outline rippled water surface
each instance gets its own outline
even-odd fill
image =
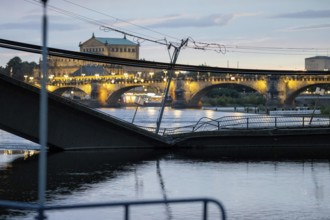
[[[216,155],[211,159],[200,158],[195,154],[193,158],[184,152],[166,152],[150,150],[142,152],[137,150],[130,150],[114,151],[90,151],[53,153],[48,156],[47,203],[52,205],[151,199],[206,197],[217,199],[224,205],[229,219],[330,219],[330,161],[232,161],[217,159]],[[3,154],[0,158],[0,199],[30,202],[36,202],[37,194],[38,156],[11,158]],[[186,204],[182,205],[131,207],[131,219],[145,220],[152,219],[201,219],[201,204]],[[51,211],[47,212],[48,219],[123,219],[123,208],[107,208],[89,210]],[[163,125],[180,125],[190,124],[204,116],[215,118],[221,117],[225,113],[197,110],[166,110]],[[35,148],[37,145],[0,130],[0,148]],[[135,123],[147,126],[155,125],[154,121],[158,115],[157,108],[138,109]],[[33,219],[36,213],[0,210],[0,219]],[[128,121],[132,120],[135,109],[101,109],[106,112]],[[209,219],[219,219],[219,210],[213,205],[209,205]]]

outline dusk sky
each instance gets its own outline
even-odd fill
[[[64,49],[78,51],[79,42],[83,42],[89,39],[94,32],[96,37],[120,37],[124,35],[113,31],[107,32],[100,30],[100,26],[105,25],[138,36],[154,40],[161,40],[165,39],[169,42],[178,42],[189,37],[195,41],[219,45],[224,45],[220,48],[224,53],[220,53],[213,50],[198,50],[189,48],[183,49],[179,56],[178,63],[198,65],[203,64],[222,67],[262,69],[304,69],[304,58],[315,56],[327,56],[330,52],[330,0],[203,0],[169,0],[165,1],[149,0],[92,0],[48,0],[49,34],[48,46]],[[1,0],[0,21],[1,34],[0,38],[41,45],[41,24],[42,8],[38,0]],[[155,43],[141,41],[140,58],[153,61],[170,62],[169,55],[166,47]],[[21,52],[8,50],[0,48],[0,65],[5,66],[9,59],[15,56],[20,56],[23,61],[38,61],[41,55],[33,55]],[[134,42],[133,37],[126,37]],[[188,45],[193,46],[191,40]]]

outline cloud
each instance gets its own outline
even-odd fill
[[[5,30],[41,30],[41,22],[33,21],[29,21],[25,22],[11,22],[0,24],[0,29]],[[60,31],[65,31],[79,29],[79,28],[77,25],[61,23],[51,23],[50,22],[49,27],[51,30]]]
[[[7,30],[35,30],[40,29],[40,22],[16,22],[18,23],[13,22],[10,22],[6,23],[0,24],[0,29]]]
[[[271,17],[274,18],[299,18],[297,19],[304,18],[330,18],[330,10],[308,10],[304,11],[291,13],[287,13],[279,14]]]
[[[307,31],[311,30],[324,29],[328,29],[330,28],[330,24],[316,24],[314,25],[307,25],[292,27],[285,29],[287,31]]]
[[[127,26],[129,23],[142,26],[153,28],[157,27],[158,28],[172,28],[195,27],[205,27],[218,26],[222,26],[226,25],[234,19],[238,17],[247,16],[252,16],[252,14],[245,14],[215,14],[204,16],[196,16],[188,14],[181,14],[169,15],[162,17],[155,18],[149,19],[141,19],[131,20],[126,23],[122,22],[116,23],[112,25],[119,26]]]

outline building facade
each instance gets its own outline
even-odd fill
[[[132,59],[139,59],[139,49],[140,45],[126,39],[126,37],[122,38],[111,38],[97,37],[93,34],[91,38],[84,42],[79,44],[80,52],[87,53],[97,54],[107,56],[123,58]],[[101,66],[108,72],[114,74],[121,74],[125,71],[124,67],[116,65],[106,64],[100,64],[100,63],[81,60],[54,56],[49,56],[48,59],[49,71],[49,75],[52,75],[56,77],[69,76],[78,70],[83,66]]]
[[[121,58],[134,59],[138,60],[139,58],[139,44],[137,44],[133,42],[126,39],[126,37],[122,38],[105,38],[97,37],[93,34],[92,38],[91,38],[83,43],[79,43],[80,51],[80,52],[98,54],[106,56],[117,57]]]
[[[305,61],[305,69],[308,70],[317,70],[321,71],[328,70],[330,69],[330,57],[326,56],[316,56],[314,57],[306,58]]]

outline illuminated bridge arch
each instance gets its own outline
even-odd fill
[[[72,91],[76,93],[77,92],[84,94],[84,96],[88,95],[85,91],[79,88],[75,87],[61,87],[57,89],[52,92],[54,94],[62,96],[65,92],[70,92]]]
[[[237,85],[241,87],[249,88],[255,91],[260,93],[261,92],[259,91],[258,91],[254,88],[251,86],[246,85],[242,84],[232,83],[220,83],[218,84],[214,84],[206,87],[200,90],[195,94],[191,97],[188,105],[192,107],[200,107],[201,105],[201,100],[203,96],[204,96],[210,91],[215,88],[219,88],[223,86],[230,85]],[[260,94],[264,95],[266,95],[262,93]]]
[[[308,88],[317,86],[322,87],[322,85],[330,85],[330,83],[317,83],[313,84],[309,84],[302,87],[288,94],[287,95],[286,99],[285,99],[284,103],[286,106],[290,106],[293,105],[295,98],[300,94],[308,89]]]
[[[123,94],[134,88],[141,87],[143,86],[141,85],[130,85],[132,86],[123,87],[117,90],[110,94],[106,101],[106,103],[110,106],[117,106],[118,104],[118,100],[120,99]]]

